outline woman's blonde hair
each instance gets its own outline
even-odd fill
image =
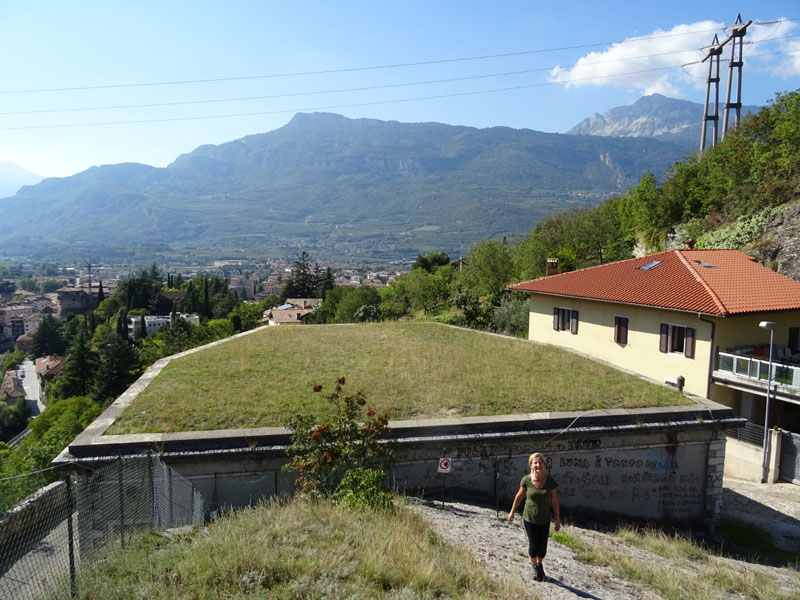
[[[530,467],[536,458],[541,458],[544,464],[546,465],[546,460],[545,456],[541,453],[540,452],[536,452],[532,454],[531,454],[528,460],[528,463]]]

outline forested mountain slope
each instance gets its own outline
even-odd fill
[[[737,248],[749,253],[763,263],[790,277],[800,279],[800,95],[795,91],[779,95],[765,108],[744,118],[739,128],[728,133],[723,142],[701,154],[695,154],[674,165],[666,179],[659,183],[652,174],[645,175],[636,187],[591,209],[560,211],[543,220],[518,248],[524,278],[542,275],[544,268],[544,258],[549,255],[561,258],[561,268],[569,270],[680,245],[688,238],[696,239],[698,247]]]
[[[678,144],[646,138],[606,138],[545,133],[501,127],[480,129],[431,123],[397,123],[319,113],[298,115],[283,128],[216,146],[202,146],[161,169],[138,164],[103,165],[64,179],[49,179],[19,191],[15,196],[0,200],[0,252],[15,255],[25,254],[40,258],[89,249],[97,259],[125,254],[131,247],[144,246],[160,252],[233,251],[240,248],[252,255],[267,253],[294,256],[303,249],[317,257],[412,258],[419,252],[437,248],[458,256],[483,237],[523,236],[541,217],[568,206],[591,206],[636,184],[647,170],[661,175],[688,150]]]

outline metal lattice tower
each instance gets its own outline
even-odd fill
[[[733,42],[731,46],[731,57],[729,63],[729,74],[726,98],[722,137],[723,139],[728,129],[730,110],[735,108],[735,115],[734,128],[739,125],[741,118],[741,109],[742,105],[741,98],[742,89],[743,41],[747,28],[752,22],[750,19],[747,23],[742,23],[741,15],[739,14],[734,25],[731,29],[731,33],[729,39]],[[736,102],[732,103],[730,101],[734,72],[734,68],[737,72],[737,93]],[[738,48],[738,61],[736,58]]]
[[[711,146],[716,145],[718,138],[718,125],[719,117],[718,113],[719,99],[719,66],[720,56],[722,52],[723,46],[719,44],[718,36],[716,34],[707,55],[702,62],[709,61],[709,70],[707,80],[707,87],[705,99],[700,146],[701,151],[705,150],[708,125],[709,121],[713,123],[713,136]],[[709,114],[709,102],[712,85],[714,89],[715,98],[713,108],[713,114]]]
[[[747,28],[752,22],[743,23],[739,13],[734,24],[728,28],[731,32],[727,39],[720,43],[716,34],[706,56],[701,62],[709,61],[709,68],[707,80],[707,87],[701,135],[700,149],[701,153],[707,147],[707,131],[709,122],[713,123],[713,138],[710,145],[715,146],[724,136],[729,127],[729,115],[731,109],[735,109],[734,127],[739,125],[741,117],[742,68],[743,64],[743,39],[746,34]],[[731,57],[729,63],[729,74],[724,111],[722,134],[720,139],[719,130],[719,63],[723,48],[728,42],[732,42],[731,47]],[[734,70],[736,70],[737,90],[736,102],[730,101],[733,86]],[[710,110],[710,100],[712,85],[714,89],[714,98],[713,111]],[[736,56],[738,48],[738,61]]]

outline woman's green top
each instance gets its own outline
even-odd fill
[[[537,487],[533,484],[530,473],[522,478],[519,486],[526,489],[526,499],[523,511],[523,519],[532,523],[540,525],[549,524],[551,520],[551,490],[556,489],[558,485],[556,481],[551,477],[547,475],[543,489]]]

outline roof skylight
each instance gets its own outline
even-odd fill
[[[640,270],[650,270],[661,264],[662,260],[653,260],[638,268]]]
[[[700,260],[695,259],[693,262],[703,267],[704,268],[718,268],[718,266],[709,264],[704,262]]]

